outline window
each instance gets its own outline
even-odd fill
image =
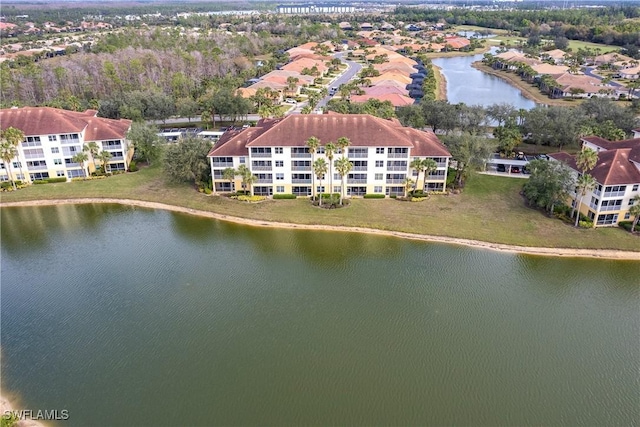
[[[325,148],[323,147],[318,147],[316,151],[317,154],[325,154]]]
[[[34,161],[27,161],[27,167],[42,167],[46,166],[46,161],[42,160],[36,160]]]
[[[376,154],[383,154],[385,153],[385,149],[382,147],[377,147],[376,150]]]
[[[2,163],[0,163],[0,169],[5,169],[5,165],[2,161]]]
[[[640,185],[636,184],[634,186],[633,184],[632,191],[636,192],[634,191],[638,191],[639,186]]]
[[[622,199],[617,199],[615,200],[603,200],[601,206],[601,211],[611,211],[620,210],[620,209],[622,205]]]
[[[374,179],[377,180],[383,180],[384,178],[384,174],[380,173],[376,173]]]
[[[278,167],[284,167],[284,161],[280,160],[276,160],[275,162],[275,166]]]
[[[349,148],[348,151],[348,157],[351,158],[366,158],[368,155],[368,149],[366,148]]]
[[[276,186],[276,192],[279,193],[284,193],[285,189],[284,190],[284,186]]]
[[[71,140],[75,140],[79,139],[79,135],[77,134],[61,134],[60,136],[60,140],[64,142],[64,141]]]
[[[56,142],[57,140],[57,139],[56,135],[49,135],[48,137],[48,141],[51,142]]]
[[[12,163],[14,168],[20,168],[22,167],[21,162],[14,162]]]
[[[375,167],[384,167],[384,161],[382,160],[376,160],[375,163]]]
[[[325,187],[323,186],[317,186],[317,193],[324,193],[325,189]]]
[[[26,137],[22,144],[23,147],[30,147],[41,146],[41,141],[39,136],[34,137],[28,136],[30,137]]]
[[[65,177],[65,171],[61,170],[60,170],[56,171],[57,178],[58,177]]]
[[[625,212],[624,220],[629,220],[630,218],[630,214],[628,211],[626,214]]]
[[[612,225],[617,223],[618,215],[619,214],[608,214],[604,215],[600,215],[598,216],[597,225]]]
[[[382,186],[375,186],[374,189],[374,193],[382,193]]]
[[[59,148],[57,147],[52,147],[51,149],[51,153],[54,154],[58,154],[59,152]]]
[[[276,173],[276,180],[284,180],[284,173]]]
[[[340,193],[341,191],[341,187],[339,186],[334,186],[333,191],[335,193]]]
[[[253,147],[255,148],[251,148],[251,155],[254,157],[271,157],[271,149],[270,147],[266,148],[262,147]]]
[[[340,180],[341,178],[341,177],[338,173],[334,173],[333,179],[336,180]]]
[[[107,141],[103,141],[102,144],[103,149],[107,150],[112,149],[118,149],[122,148],[121,145],[121,141],[119,140],[109,140]]]
[[[283,147],[275,147],[274,149],[274,153],[277,154],[283,154]]]
[[[62,165],[62,159],[54,159],[54,165]]]
[[[241,164],[245,164],[246,162],[246,158],[244,157],[240,157],[239,159],[239,163]]]
[[[48,172],[38,172],[36,173],[31,173],[30,176],[31,180],[42,180],[50,178]]]
[[[628,206],[632,206],[634,203],[634,199],[630,199],[628,203]]]

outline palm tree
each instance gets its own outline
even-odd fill
[[[256,176],[250,173],[249,175],[243,177],[243,182],[250,187],[250,195],[252,196],[254,195],[253,190],[253,185],[257,179]]]
[[[580,208],[583,199],[587,192],[594,189],[597,183],[595,179],[590,175],[587,172],[578,177],[577,181],[576,190],[576,199],[579,192],[580,194],[580,198],[577,204],[574,202],[573,210],[577,210],[574,227],[577,227],[579,222],[580,212]]]
[[[341,177],[340,205],[342,205],[346,187],[345,178],[351,170],[353,165],[346,157],[342,157],[336,161],[336,168]]]
[[[17,147],[12,144],[8,141],[3,139],[0,143],[0,157],[4,162],[8,169],[7,170],[9,179],[11,182],[14,190],[17,189],[11,168],[11,161],[16,157],[18,152]]]
[[[24,141],[25,137],[24,133],[19,129],[13,127],[9,127],[4,130],[0,132],[0,140],[3,144],[2,153],[3,153],[2,157],[8,165],[9,169],[8,170],[9,173],[11,166],[11,161],[14,157],[18,156],[18,147],[20,142]],[[15,180],[10,176],[14,189],[16,189]],[[9,145],[14,147],[14,150],[9,149]],[[13,153],[8,159],[4,156],[8,156]],[[4,143],[6,142],[7,146],[5,148]],[[22,167],[21,163],[19,167]]]
[[[414,186],[414,182],[411,178],[407,177],[403,182],[405,189],[404,197],[407,197],[408,193],[409,189]]]
[[[316,136],[311,136],[305,143],[308,148],[308,152],[312,155],[312,165],[315,161],[315,155],[320,145],[320,141]],[[315,184],[315,176],[316,175],[312,174],[312,199],[314,199],[316,191]]]
[[[576,157],[576,165],[583,175],[592,170],[595,166],[597,162],[598,158],[597,152],[589,148],[584,148]],[[578,192],[576,190],[576,195],[574,199],[573,208],[571,214],[571,218],[573,218],[577,205]]]
[[[249,181],[251,181],[252,174],[250,170],[246,165],[243,164],[238,167],[237,171],[237,175],[240,175],[242,178],[242,188],[244,193],[246,194],[246,189],[248,183],[250,185]]]
[[[88,156],[86,152],[85,151],[81,151],[72,157],[72,162],[77,163],[79,163],[85,177],[87,177],[87,172],[85,169],[85,162],[88,161]]]
[[[631,232],[634,233],[634,231],[640,219],[640,195],[636,195],[632,200],[634,204],[633,204],[629,210],[629,214],[634,217],[633,224],[632,222]]]
[[[223,170],[223,175],[222,173],[223,178],[229,181],[230,183],[230,189],[234,188],[233,187],[233,183],[235,179],[235,176],[240,174],[234,169],[232,168],[227,168]]]
[[[351,145],[351,141],[346,137],[340,137],[336,142],[336,147],[340,149],[342,153],[342,158],[346,157],[346,149]]]
[[[336,146],[333,142],[328,142],[325,147],[325,155],[329,162],[329,193],[333,198],[333,163],[334,155],[336,151]]]
[[[424,171],[424,164],[422,159],[416,157],[412,160],[410,164],[410,168],[414,169],[417,173],[417,176],[414,185],[414,193],[417,189],[417,184],[420,178],[420,174]]]
[[[91,154],[91,156],[94,166],[94,170],[97,171],[96,161],[96,157],[99,153],[100,149],[98,145],[95,141],[92,141],[85,145],[86,150]]]
[[[324,176],[327,172],[328,166],[326,161],[324,158],[320,158],[313,163],[313,167],[314,173],[317,177],[320,182],[320,187],[322,187],[322,180]],[[319,206],[322,206],[322,191],[319,197]]]
[[[98,158],[102,164],[103,173],[107,174],[107,169],[108,163],[112,156],[110,152],[103,150],[103,152],[102,150],[98,156]]]
[[[422,163],[424,170],[424,181],[426,181],[428,175],[432,172],[437,170],[438,166],[437,162],[434,159],[430,158],[425,158],[422,162]],[[427,188],[426,183],[425,183],[424,187]]]

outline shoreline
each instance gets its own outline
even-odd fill
[[[432,68],[434,72],[434,76],[437,84],[435,96],[435,100],[442,100],[447,101],[448,99],[447,86],[447,82],[446,78],[442,72],[440,67],[432,63]]]
[[[640,252],[610,249],[594,249],[531,247],[501,244],[468,239],[431,235],[384,230],[360,227],[298,224],[250,219],[161,203],[127,199],[105,198],[81,198],[75,199],[41,200],[4,203],[0,201],[0,207],[20,207],[102,203],[103,204],[116,204],[169,211],[204,217],[237,224],[257,227],[340,232],[360,233],[399,238],[435,243],[439,243],[469,247],[499,252],[531,255],[561,257],[640,261]]]
[[[3,395],[0,395],[0,417],[3,417],[5,413],[15,411],[21,411],[13,407],[12,400],[14,404],[19,404],[15,398],[11,400]],[[29,419],[21,419],[15,422],[15,427],[48,427],[44,423],[39,420]]]

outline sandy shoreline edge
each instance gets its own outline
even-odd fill
[[[80,199],[68,199],[31,201],[0,203],[0,207],[18,207],[97,203],[112,204],[118,204],[183,213],[249,226],[273,228],[361,233],[402,238],[406,239],[458,245],[501,252],[546,256],[593,258],[619,260],[631,260],[640,261],[640,252],[606,249],[553,248],[517,246],[459,238],[383,230],[361,227],[300,224],[255,220],[161,203],[126,199],[102,198],[84,198]]]

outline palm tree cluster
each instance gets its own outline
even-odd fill
[[[333,170],[334,166],[341,179],[341,189],[339,197],[339,204],[343,206],[346,186],[346,178],[354,166],[348,159],[346,155],[347,148],[351,145],[351,141],[346,137],[339,137],[336,142],[328,142],[324,147],[324,151],[328,164],[323,157],[316,160],[315,156],[321,144],[320,140],[316,137],[312,136],[305,142],[309,152],[312,156],[313,171],[312,178],[312,198],[314,201],[317,196],[315,181],[316,176],[322,187],[322,181],[328,169],[329,175],[329,193],[333,205]],[[338,150],[343,155],[334,162],[334,157]],[[322,204],[322,194],[318,197],[320,207]]]
[[[257,179],[257,177],[251,173],[250,169],[246,165],[242,164],[237,169],[231,168],[227,168],[223,170],[223,178],[230,182],[230,187],[233,188],[233,183],[236,176],[240,176],[242,179],[242,190],[246,193],[248,187],[250,191],[250,195],[253,196],[253,185]]]
[[[24,134],[21,130],[11,127],[9,127],[1,132],[0,133],[0,157],[7,166],[8,177],[12,184],[14,190],[18,189],[17,188],[12,171],[12,161],[18,154],[18,144],[24,140]]]
[[[417,189],[417,184],[420,179],[420,174],[424,172],[424,178],[423,182],[425,182],[424,188],[426,189],[426,180],[428,175],[432,172],[436,170],[438,166],[435,160],[428,158],[422,159],[418,158],[414,158],[410,164],[410,167],[415,170],[417,174],[415,182],[413,182],[414,193]]]

